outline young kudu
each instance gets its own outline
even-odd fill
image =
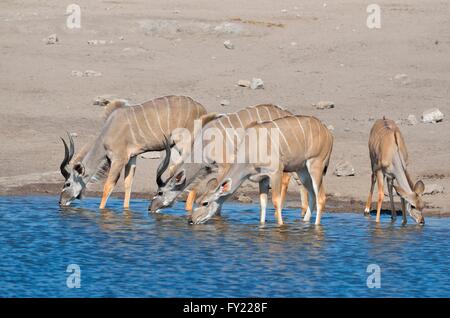
[[[264,195],[261,204],[265,206],[270,184],[278,224],[283,224],[281,213],[284,198],[281,192],[283,173],[296,173],[308,192],[309,209],[305,216],[304,220],[308,221],[315,206],[317,207],[317,214],[315,224],[320,224],[321,214],[325,204],[325,192],[322,180],[328,166],[331,154],[333,142],[333,136],[327,128],[315,117],[303,116],[289,116],[269,122],[258,123],[247,128],[243,141],[239,146],[238,154],[244,154],[246,164],[233,164],[228,167],[215,190],[207,194],[201,203],[200,207],[194,210],[191,219],[192,223],[204,223],[217,213],[224,201],[232,195],[245,179],[249,178],[260,181],[260,191]],[[270,154],[270,165],[264,156],[258,156],[258,160],[250,159],[256,154]],[[257,136],[256,142],[253,136]]]
[[[214,144],[213,151],[205,152],[204,163],[190,163],[184,160],[176,166],[172,175],[157,192],[151,203],[149,210],[152,212],[156,212],[163,208],[171,206],[178,196],[186,189],[192,185],[186,204],[186,211],[192,211],[194,201],[196,196],[202,187],[208,187],[223,176],[223,174],[231,163],[228,161],[233,157],[236,147],[226,147],[226,143],[237,144],[241,141],[245,133],[245,128],[257,122],[270,121],[283,117],[292,115],[292,113],[277,106],[272,104],[263,104],[245,108],[237,112],[233,113],[217,115],[217,118],[204,126],[195,137],[194,144],[202,144],[205,150],[209,145]],[[282,195],[285,195],[290,178],[290,174],[285,174],[282,179]],[[303,187],[301,187],[302,195],[302,213],[306,212],[307,206]],[[158,170],[158,177],[162,174],[169,164],[169,159]],[[261,222],[264,223],[265,219],[265,204],[261,205]],[[214,132],[214,140],[205,140],[209,132]],[[166,149],[166,158],[170,157],[170,149]],[[192,155],[187,151],[184,155],[184,159]],[[206,178],[199,183],[199,180],[206,176],[208,174]],[[264,202],[264,193],[260,202]]]
[[[369,140],[369,148],[372,172],[370,193],[365,208],[365,214],[369,213],[371,208],[373,191],[376,181],[378,184],[378,194],[376,222],[380,222],[380,216],[382,203],[384,196],[383,180],[386,177],[392,212],[391,216],[394,221],[396,218],[396,212],[393,197],[393,188],[400,195],[402,207],[403,223],[407,223],[406,216],[406,210],[414,218],[417,223],[424,224],[424,219],[422,212],[424,205],[421,198],[424,190],[424,183],[420,180],[414,185],[407,170],[408,160],[407,148],[401,133],[394,121],[384,118],[376,121],[371,130]]]
[[[119,101],[112,102],[108,107],[105,121],[96,139],[91,143],[86,145],[73,161],[74,144],[72,139],[69,135],[69,148],[64,140],[65,156],[60,168],[62,174],[66,180],[60,195],[60,205],[67,206],[74,200],[81,197],[87,184],[106,177],[100,208],[104,208],[109,197],[122,171],[125,167],[124,189],[125,187],[124,208],[128,208],[135,169],[137,155],[149,151],[160,151],[164,149],[166,137],[170,138],[173,131],[177,128],[185,128],[193,132],[194,120],[206,114],[205,108],[200,104],[189,97],[181,96],[165,96],[138,105],[128,106],[124,103]],[[177,145],[177,149],[182,153],[187,145]]]

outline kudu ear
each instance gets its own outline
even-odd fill
[[[80,175],[84,175],[85,171],[85,168],[83,164],[81,163],[76,163],[73,167],[74,170]]]
[[[224,195],[229,194],[229,193],[231,190],[231,186],[232,182],[230,178],[227,178],[220,186],[219,191],[220,195]]]
[[[180,185],[184,183],[186,179],[186,177],[185,170],[183,170],[179,172],[174,176],[175,183],[176,185]]]
[[[419,182],[418,180],[414,186],[414,191],[417,195],[421,195],[423,194],[425,190],[425,186],[423,182],[420,179]]]

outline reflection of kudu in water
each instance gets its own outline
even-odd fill
[[[371,184],[371,188],[365,209],[365,213],[369,213],[371,208],[373,191],[376,182],[378,182],[378,193],[376,222],[380,221],[381,208],[384,195],[383,180],[386,176],[392,212],[391,216],[394,221],[396,217],[396,212],[393,199],[393,188],[400,195],[402,207],[403,223],[407,223],[406,216],[406,210],[414,218],[417,223],[424,224],[424,219],[422,214],[423,204],[421,197],[424,191],[424,186],[423,182],[419,180],[414,184],[407,170],[408,159],[408,155],[405,142],[401,133],[394,121],[384,118],[376,121],[371,130],[369,140],[369,149],[372,169]]]
[[[328,166],[333,144],[333,137],[329,130],[315,117],[303,116],[289,116],[269,122],[259,123],[247,128],[244,140],[239,146],[239,153],[246,154],[245,164],[234,164],[229,167],[221,179],[217,188],[206,195],[199,208],[195,209],[192,215],[192,223],[204,223],[218,211],[225,200],[231,196],[246,178],[260,179],[260,195],[263,199],[261,205],[265,207],[269,188],[269,180],[272,191],[272,200],[276,209],[278,224],[283,224],[281,213],[283,201],[281,190],[283,172],[295,172],[308,191],[309,208],[313,210],[317,206],[316,224],[320,224],[321,213],[325,204],[325,192],[322,180]],[[252,162],[250,154],[267,153],[278,154],[277,161],[269,165],[260,161]],[[309,220],[312,212],[308,209],[304,220]],[[268,134],[267,142],[262,142],[262,136]],[[260,134],[256,142],[251,138],[256,134]]]
[[[160,151],[165,149],[166,136],[170,137],[173,130],[177,128],[186,128],[192,133],[194,125],[194,120],[206,114],[205,108],[200,104],[189,97],[181,96],[165,96],[138,105],[128,106],[122,101],[112,101],[107,108],[105,122],[97,138],[92,143],[85,145],[73,161],[74,149],[73,141],[70,137],[70,149],[64,140],[65,156],[60,168],[61,172],[66,180],[60,196],[60,205],[69,205],[75,198],[80,198],[88,183],[106,178],[100,208],[104,208],[108,198],[117,182],[123,168],[125,168],[124,186],[125,190],[124,207],[128,208],[137,155],[149,151]],[[177,150],[183,152],[185,145],[177,145]],[[72,168],[68,165],[72,159]]]
[[[191,185],[191,189],[186,204],[186,210],[191,211],[193,207],[193,203],[198,192],[201,186],[206,187],[212,186],[223,174],[231,164],[229,160],[233,155],[236,150],[233,144],[239,144],[245,132],[245,128],[256,122],[271,121],[283,117],[292,115],[292,113],[275,105],[269,104],[263,104],[255,106],[248,107],[234,113],[217,115],[217,119],[211,121],[203,127],[202,131],[197,134],[195,138],[194,145],[203,143],[204,149],[208,149],[209,145],[213,145],[211,151],[205,151],[206,163],[194,164],[188,162],[184,160],[176,166],[172,175],[162,186],[160,186],[156,195],[152,200],[149,210],[155,212],[162,208],[171,206],[178,196],[187,188]],[[169,164],[170,149],[166,149],[166,157],[165,164],[161,165],[158,171],[158,175],[162,174]],[[284,198],[290,178],[289,174],[283,176],[282,193]],[[305,212],[307,208],[307,201],[305,192],[301,186],[302,196],[302,211]],[[208,164],[212,163],[217,167],[217,173],[211,174],[211,169]],[[208,133],[214,133],[214,140],[205,140]],[[186,152],[183,157],[185,159],[193,154]],[[227,142],[233,147],[227,147]],[[198,179],[203,179],[199,185]],[[208,177],[203,178],[207,173]],[[260,222],[264,223],[263,218]]]

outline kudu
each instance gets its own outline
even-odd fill
[[[394,188],[401,198],[403,223],[407,223],[406,216],[406,210],[414,218],[417,223],[424,224],[424,219],[422,212],[424,205],[421,198],[424,191],[424,184],[420,180],[413,184],[412,180],[407,170],[408,160],[408,155],[406,145],[403,137],[398,127],[394,121],[384,118],[375,122],[371,130],[368,144],[372,169],[370,193],[365,208],[365,214],[369,213],[371,208],[373,191],[376,181],[378,184],[378,193],[376,222],[380,222],[380,216],[382,203],[384,196],[384,191],[383,180],[386,177],[391,207],[391,216],[394,221],[396,218],[396,212],[393,197],[393,190]]]
[[[124,178],[124,208],[129,208],[131,190],[136,164],[137,155],[149,151],[160,151],[165,149],[166,136],[171,141],[171,133],[177,128],[185,128],[192,132],[195,119],[207,116],[205,108],[199,103],[187,96],[165,96],[138,105],[128,106],[122,101],[114,101],[107,105],[105,120],[99,134],[94,141],[88,144],[74,158],[74,144],[72,139],[69,135],[69,147],[63,138],[65,155],[60,167],[61,172],[65,179],[64,185],[60,195],[60,205],[64,206],[68,205],[74,200],[81,197],[88,183],[106,178],[100,208],[104,208],[123,168],[125,173]],[[178,151],[183,152],[186,145],[176,145]]]
[[[163,208],[171,206],[176,199],[185,189],[191,188],[186,203],[186,211],[192,211],[194,201],[201,188],[209,188],[216,180],[221,178],[224,172],[231,163],[226,160],[231,158],[236,149],[233,147],[226,147],[226,141],[236,141],[238,145],[245,133],[245,128],[257,122],[270,121],[283,117],[292,115],[292,113],[273,104],[262,104],[242,109],[234,113],[217,115],[216,119],[211,121],[202,128],[195,137],[194,144],[202,144],[205,149],[214,142],[218,149],[213,148],[216,151],[205,152],[204,162],[200,164],[196,163],[190,163],[183,159],[174,169],[172,176],[167,179],[163,186],[158,189],[157,193],[152,200],[149,210],[152,212],[156,212]],[[282,196],[284,197],[291,176],[288,174],[283,176],[282,185]],[[301,186],[302,200],[302,213],[306,212],[308,206],[305,191]],[[265,207],[264,202],[268,199],[264,199],[265,194],[262,194],[261,203],[261,224],[265,221]],[[214,130],[216,132],[214,141],[206,139],[207,132]],[[158,176],[169,166],[169,161],[165,161],[165,164],[160,166],[158,170]],[[166,158],[170,157],[170,149],[166,149]],[[191,153],[185,152],[184,159],[191,155]],[[220,142],[215,138],[220,138]]]
[[[260,179],[260,190],[261,196],[267,198],[270,184],[272,191],[272,200],[274,204],[278,224],[283,225],[281,213],[283,201],[281,190],[283,172],[296,173],[308,192],[308,204],[309,208],[304,218],[305,221],[309,221],[313,208],[317,207],[316,225],[320,224],[321,216],[326,201],[324,186],[322,179],[327,170],[332,150],[333,136],[327,128],[317,118],[308,116],[288,116],[269,122],[258,123],[247,128],[244,139],[239,146],[238,153],[244,154],[246,164],[233,164],[228,167],[215,190],[207,194],[201,203],[200,207],[194,210],[192,214],[191,222],[197,224],[206,222],[220,209],[224,201],[232,195],[246,178]],[[269,166],[264,158],[251,159],[250,154],[261,154],[269,153],[273,160]],[[265,141],[263,135],[269,135]],[[259,138],[254,141],[255,134]],[[266,206],[266,201],[261,203]]]

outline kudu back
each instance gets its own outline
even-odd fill
[[[69,135],[69,145],[64,141],[65,156],[60,166],[61,172],[65,179],[64,185],[60,195],[60,206],[68,205],[77,198],[81,198],[83,192],[89,183],[105,179],[102,199],[99,207],[103,209],[123,169],[125,173],[124,184],[125,192],[124,207],[128,209],[137,155],[149,151],[160,151],[166,148],[166,143],[172,146],[171,134],[177,128],[184,128],[192,132],[194,125],[194,120],[203,116],[207,113],[203,106],[189,97],[183,96],[164,96],[138,105],[128,106],[123,101],[115,101],[108,105],[106,111],[106,119],[95,140],[83,147],[81,153],[74,157],[74,142]],[[177,150],[182,151],[186,145],[177,145]]]

